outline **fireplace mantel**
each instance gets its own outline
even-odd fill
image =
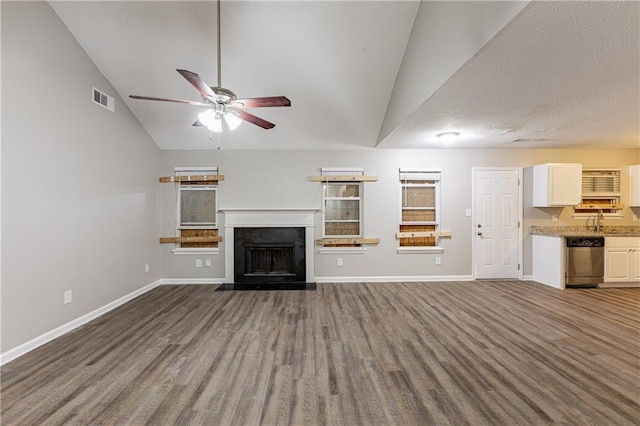
[[[308,283],[314,282],[314,240],[315,214],[319,211],[315,209],[298,209],[284,208],[282,209],[224,209],[220,210],[224,215],[224,226],[225,282],[229,284],[234,284],[234,228],[245,227],[305,227],[305,247],[306,279]]]

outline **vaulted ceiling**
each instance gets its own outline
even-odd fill
[[[217,85],[217,15],[214,1],[50,1],[51,6],[159,147],[165,149],[243,149],[304,149],[554,147],[640,148],[640,2],[549,2],[317,1],[262,1],[223,1],[221,5],[222,86],[234,91],[240,98],[285,95],[293,102],[290,108],[258,108],[249,111],[277,124],[268,131],[248,123],[212,139],[208,130],[191,126],[202,107],[129,99],[132,94],[200,101],[200,95],[175,69],[186,69],[197,73],[211,86]],[[435,135],[447,131],[460,132],[459,139],[446,146]]]

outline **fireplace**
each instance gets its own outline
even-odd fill
[[[225,283],[221,290],[264,289],[315,289],[314,276],[314,227],[316,210],[288,209],[224,209],[224,218]]]
[[[276,283],[295,282],[306,283],[305,256],[305,227],[257,227],[247,228],[235,227],[234,232],[234,283]]]

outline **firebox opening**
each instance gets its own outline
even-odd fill
[[[234,231],[234,284],[266,284],[305,283],[306,279],[305,244],[305,227],[236,227]]]
[[[260,277],[271,277],[275,276],[286,277],[295,277],[295,247],[293,244],[289,245],[271,244],[264,244],[257,246],[245,246],[245,254],[246,258],[245,267],[245,276]]]

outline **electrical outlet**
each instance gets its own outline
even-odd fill
[[[341,258],[337,258],[337,265],[338,267],[342,267],[343,265],[343,259]]]
[[[150,268],[150,265],[147,263],[144,268],[145,272],[149,272]]]
[[[471,217],[472,214],[472,210],[470,209],[466,209],[465,212],[465,216],[467,217]]]
[[[440,266],[441,264],[441,257],[437,256],[436,258],[435,256],[435,265]]]
[[[68,290],[64,292],[64,304],[67,304],[72,302],[72,290]]]
[[[206,259],[205,261],[205,265],[206,267],[210,267],[212,266],[212,262],[211,259]]]
[[[195,264],[196,267],[202,267],[202,259],[196,259]]]
[[[551,219],[553,222],[557,222],[558,220],[558,216],[557,214],[553,214]]]

